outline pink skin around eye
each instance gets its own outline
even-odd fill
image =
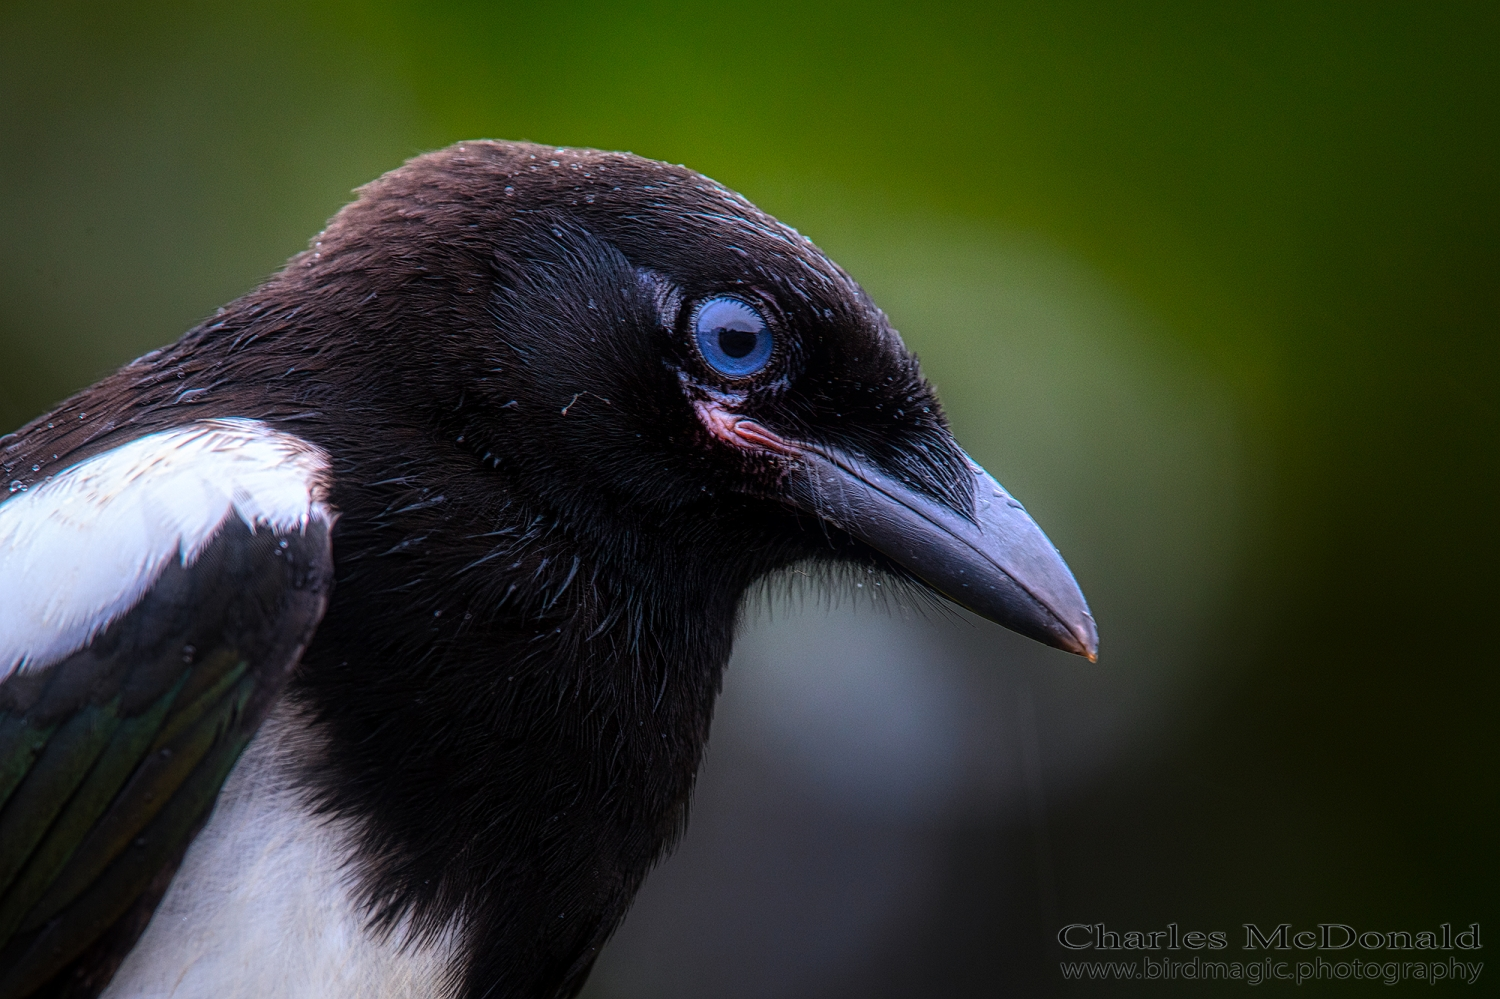
[[[758,423],[739,416],[713,400],[695,400],[694,406],[699,418],[714,437],[741,450],[753,452],[768,452],[793,457],[797,452],[795,447]]]

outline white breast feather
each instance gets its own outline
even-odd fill
[[[326,503],[328,460],[322,450],[255,420],[231,418],[196,422],[180,428],[152,434],[93,457],[0,504],[0,681],[17,669],[41,669],[75,652],[142,598],[172,558],[191,565],[233,513],[253,529],[268,527],[283,534],[301,530],[314,518],[331,524],[334,516]]]
[[[265,722],[227,780],[207,825],[196,837],[142,937],[120,967],[101,999],[439,999],[453,993],[461,933],[456,923],[433,939],[413,940],[402,925],[387,935],[372,933],[352,890],[348,861],[355,848],[347,824],[316,815],[290,786],[286,768],[314,751],[310,731],[284,702]]]

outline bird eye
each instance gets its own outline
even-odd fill
[[[773,350],[773,336],[765,321],[755,309],[738,299],[721,297],[707,300],[699,306],[694,320],[695,338],[700,353],[708,365],[721,374],[734,378],[748,377],[762,370],[770,360]]]

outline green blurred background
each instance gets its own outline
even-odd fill
[[[276,269],[363,183],[420,151],[479,136],[622,149],[699,168],[809,235],[864,283],[923,358],[965,444],[1034,511],[1075,567],[1102,624],[1102,664],[1082,668],[967,620],[815,605],[756,617],[733,667],[694,829],[602,962],[591,995],[977,996],[1129,992],[1123,985],[1062,983],[1052,936],[1062,923],[1226,929],[1238,956],[1243,922],[1416,930],[1497,916],[1496,656],[1492,653],[1500,412],[1500,6],[1467,4],[884,4],[190,4],[6,3],[0,6],[0,431],[13,428],[126,360],[171,339]],[[830,871],[843,856],[848,877],[772,891],[790,870]]]

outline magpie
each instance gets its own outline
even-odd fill
[[[0,442],[0,996],[573,997],[651,867],[681,832],[741,607],[761,582],[799,566],[918,588],[1037,640],[1094,660],[1098,633],[1065,562],[1020,504],[958,446],[916,359],[860,286],[805,238],[700,173],[627,154],[480,140],[419,156],[368,185],[281,271],[168,346],[144,355]]]

